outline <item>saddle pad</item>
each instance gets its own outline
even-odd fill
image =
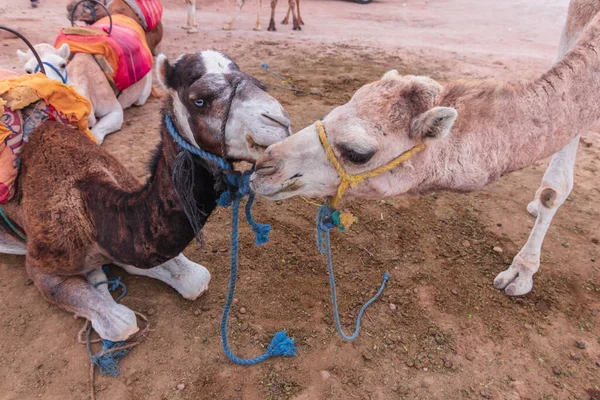
[[[31,132],[47,120],[53,120],[72,125],[96,143],[96,139],[88,128],[88,119],[91,109],[90,102],[69,86],[48,78],[42,74],[33,74],[0,80],[0,110],[2,114],[0,118],[0,204],[6,203],[13,197],[20,164],[20,156]]]
[[[124,0],[126,4],[128,4],[136,14],[142,23],[143,28],[147,31],[153,30],[156,26],[161,21],[163,9],[160,0]]]
[[[69,46],[72,54],[79,53],[91,54],[106,61],[99,62],[109,80],[119,91],[123,91],[143,78],[152,68],[153,59],[145,39],[145,33],[141,26],[134,20],[124,15],[112,15],[113,26],[110,35],[108,33],[110,25],[109,18],[105,17],[88,27],[74,27],[62,29],[54,44],[57,49],[66,42]]]

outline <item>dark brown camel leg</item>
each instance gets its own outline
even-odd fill
[[[291,12],[291,8],[288,7],[287,12],[285,17],[282,21],[281,23],[285,25],[289,24],[289,17]]]
[[[300,25],[304,25],[304,23],[300,13],[300,0],[296,0],[298,16],[298,20]]]
[[[93,283],[105,280],[106,276],[99,270],[90,273],[88,277],[80,275],[67,276],[45,273],[48,268],[40,268],[41,262],[33,259],[28,255],[26,259],[26,270],[29,276],[45,298],[67,311],[90,320],[94,329],[102,338],[114,341],[120,341],[125,340],[133,334],[138,331],[137,323],[135,314],[128,308],[115,302],[107,290],[106,286],[95,288]]]
[[[268,31],[276,31],[276,28],[274,19],[275,11],[277,3],[277,0],[271,0],[271,15]]]
[[[298,20],[296,12],[296,0],[289,0],[289,6],[292,11],[293,23],[293,30],[301,30],[301,27]]]

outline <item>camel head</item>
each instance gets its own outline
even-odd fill
[[[39,44],[34,46],[41,59],[45,66],[46,75],[50,78],[62,82],[66,78],[68,78],[67,71],[67,61],[70,55],[70,50],[68,44],[64,44],[58,49],[48,44]],[[17,54],[21,63],[24,65],[24,69],[26,73],[31,74],[35,73],[38,66],[38,63],[31,50],[23,51],[17,49]],[[54,68],[48,66],[47,64],[51,64]]]
[[[92,24],[107,15],[106,10],[102,6],[95,2],[90,1],[79,4],[73,15],[73,20],[83,22],[87,24]],[[72,0],[67,6],[67,17],[70,21],[73,10],[73,8],[78,1],[79,0]],[[102,3],[106,5],[106,1],[101,0]]]
[[[255,162],[268,146],[284,139],[291,134],[289,115],[278,102],[264,90],[259,82],[251,76],[240,71],[234,61],[219,52],[210,50],[192,54],[183,55],[171,64],[163,54],[159,55],[156,60],[158,78],[169,93],[170,101],[166,112],[170,113],[182,136],[191,144],[219,156],[223,155],[231,161],[243,160],[251,162]]]
[[[393,70],[384,75],[382,79],[364,86],[355,93],[349,102],[334,109],[322,121],[328,141],[337,159],[348,174],[357,175],[385,165],[400,155],[421,144],[429,146],[442,141],[449,133],[457,117],[457,111],[452,108],[435,106],[443,86],[430,78],[419,76],[400,76],[397,71]],[[319,137],[317,125],[313,124],[285,140],[269,147],[263,156],[258,160],[252,180],[252,186],[256,192],[271,199],[282,199],[294,196],[321,197],[334,196],[341,182],[340,176],[327,156]],[[362,184],[348,192],[350,197],[378,198],[406,192],[416,185],[417,171],[427,157],[427,147],[422,152],[414,156],[411,160],[373,178],[369,178]]]

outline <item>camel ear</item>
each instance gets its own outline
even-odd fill
[[[168,80],[169,71],[172,67],[169,62],[166,56],[161,53],[156,58],[156,72],[157,78],[159,82],[165,89],[169,89]]]
[[[58,50],[58,55],[63,58],[63,59],[68,60],[70,55],[70,48],[68,44],[64,42]]]
[[[30,58],[30,57],[28,54],[28,52],[24,52],[20,50],[17,50],[17,55],[21,63],[25,64]]]
[[[393,69],[385,73],[381,79],[384,80],[391,79],[399,76],[399,74],[397,70]]]
[[[458,115],[456,109],[449,107],[434,107],[418,116],[413,121],[409,135],[411,138],[434,139],[440,139],[446,137],[450,132],[455,122]]]

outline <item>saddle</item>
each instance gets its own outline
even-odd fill
[[[145,31],[151,31],[160,23],[162,16],[163,9],[160,0],[123,0],[136,14],[140,20]]]
[[[123,15],[113,15],[112,19],[113,23],[111,32],[109,35],[110,21],[107,16],[87,27],[75,27],[63,28],[56,39],[54,46],[58,48],[65,43],[69,45],[72,55],[79,53],[85,53],[93,55],[105,74],[108,80],[117,92],[121,92],[142,79],[152,68],[153,58],[146,42],[144,30],[135,20]]]
[[[19,76],[0,80],[0,109],[2,113],[0,117],[0,204],[6,203],[13,197],[20,164],[20,156],[31,132],[47,120],[54,120],[73,126],[96,143],[96,139],[88,128],[88,117],[91,111],[91,106],[88,99],[80,95],[71,87],[38,73]]]

